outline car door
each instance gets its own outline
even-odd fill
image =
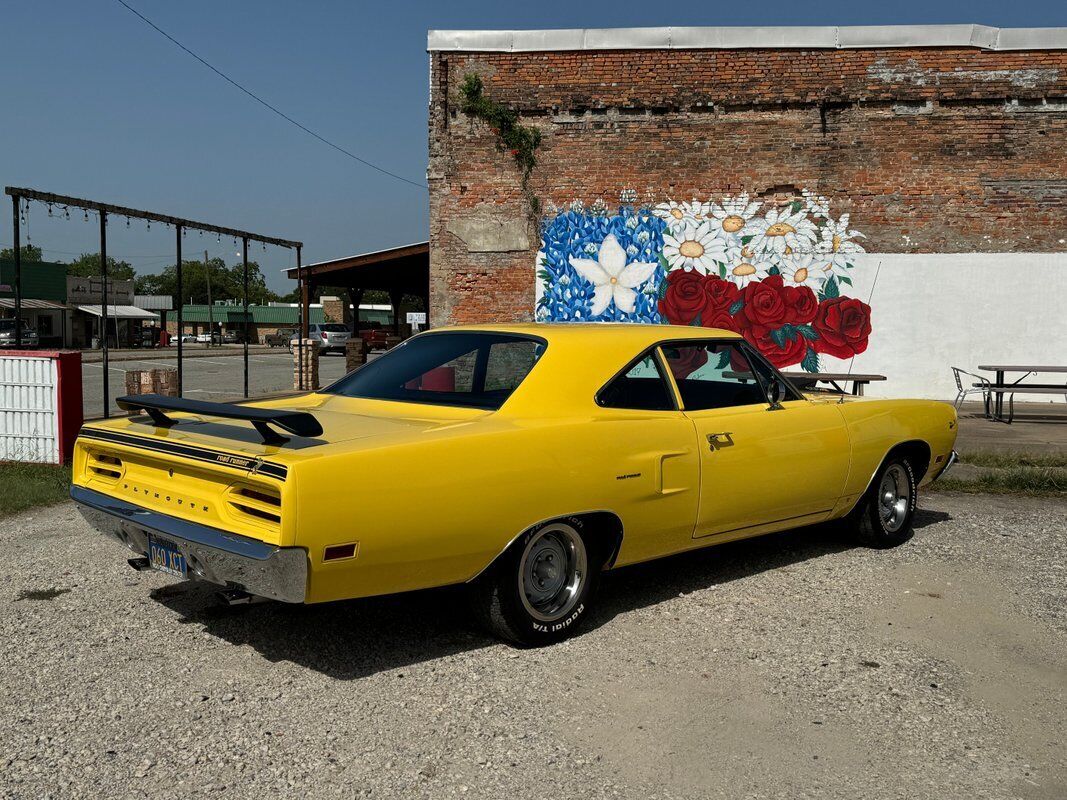
[[[663,345],[662,353],[676,386],[684,414],[694,422],[700,459],[700,498],[694,537],[734,534],[738,536],[819,521],[830,513],[843,490],[849,469],[850,449],[847,427],[837,405],[811,402],[790,387],[769,365],[737,340],[700,341]],[[776,377],[788,391],[785,400],[772,410],[767,399],[765,384]]]

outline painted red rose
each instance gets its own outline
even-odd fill
[[[816,351],[843,359],[847,359],[866,350],[871,329],[870,306],[856,298],[840,296],[822,301],[819,305],[813,326],[820,337],[814,343]]]
[[[723,329],[739,333],[742,333],[741,321],[739,318],[729,314],[728,310],[723,310],[711,312],[705,310],[703,317],[703,327]]]
[[[739,299],[740,291],[734,283],[723,279],[715,275],[707,275],[704,280],[704,289],[706,297],[705,309],[708,317],[718,312],[728,312],[729,308]]]
[[[787,310],[787,321],[795,325],[806,324],[814,321],[818,308],[818,301],[814,292],[808,286],[790,286],[784,288],[783,292]]]
[[[684,270],[675,270],[667,273],[667,288],[664,296],[659,302],[659,311],[671,324],[689,325],[703,310],[707,302],[704,287],[704,277],[696,271],[688,272]]]
[[[776,328],[787,322],[787,306],[782,277],[778,275],[772,275],[762,280],[749,283],[740,293],[740,298],[743,302],[742,314],[746,317],[741,327],[761,326]]]
[[[703,346],[684,346],[675,348],[665,348],[664,353],[670,370],[676,380],[684,380],[705,365],[709,359],[707,349]]]
[[[754,336],[752,331],[745,332],[745,337],[776,367],[781,368],[799,363],[805,357],[808,345],[807,340],[797,332],[792,340],[785,336],[779,336],[783,346],[778,345],[770,335],[772,329],[762,328],[757,330]]]

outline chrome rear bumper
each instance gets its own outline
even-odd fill
[[[241,588],[251,594],[285,602],[300,603],[306,599],[308,564],[306,551],[296,547],[284,548],[149,510],[83,487],[72,486],[71,495],[85,519],[97,530],[118,540],[139,556],[148,555],[147,536],[151,532],[174,543],[186,559],[189,579],[205,581],[224,586]]]
[[[932,482],[937,480],[944,476],[959,459],[957,452],[953,449],[951,452],[944,465],[931,481]]]

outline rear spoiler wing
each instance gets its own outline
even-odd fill
[[[297,436],[314,437],[323,434],[323,429],[318,420],[308,412],[279,409],[262,408],[233,404],[191,400],[154,394],[118,397],[116,402],[120,409],[128,411],[144,411],[150,416],[155,425],[167,428],[178,421],[168,416],[166,412],[179,412],[203,415],[218,418],[250,421],[266,444],[281,444],[288,440],[270,427],[272,425]]]

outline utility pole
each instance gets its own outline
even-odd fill
[[[214,334],[213,323],[213,315],[211,289],[209,260],[208,259],[208,251],[204,250],[204,264],[207,287],[207,297],[209,324],[209,337],[208,344],[209,348],[212,347]]]

